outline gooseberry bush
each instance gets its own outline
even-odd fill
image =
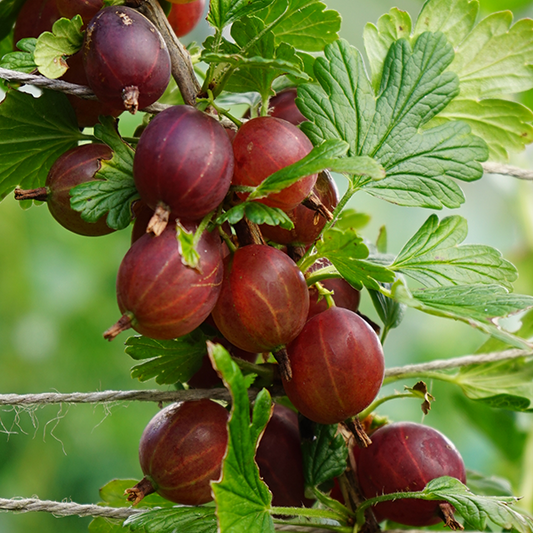
[[[424,379],[442,380],[458,386],[470,401],[516,412],[531,410],[532,390],[531,296],[513,293],[518,270],[492,246],[466,243],[468,222],[458,214],[441,217],[432,212],[396,256],[388,253],[385,229],[374,243],[364,233],[365,216],[349,207],[351,198],[365,194],[403,207],[434,210],[458,208],[467,200],[458,182],[480,181],[492,162],[503,162],[533,140],[533,113],[514,98],[533,87],[533,20],[513,22],[509,11],[478,18],[479,0],[426,0],[416,18],[396,8],[364,28],[364,54],[339,36],[341,16],[318,0],[210,0],[207,17],[212,33],[201,45],[182,46],[179,39],[199,21],[206,2],[141,0],[0,0],[0,76],[6,97],[0,104],[0,198],[13,194],[25,209],[35,202],[46,202],[54,218],[65,228],[86,237],[131,230],[131,247],[117,268],[117,323],[101,325],[105,342],[130,329],[136,332],[126,340],[126,353],[136,360],[131,377],[176,389],[179,402],[161,409],[139,437],[142,480],[113,480],[104,489],[109,505],[131,510],[127,519],[94,518],[90,532],[273,532],[278,524],[343,532],[373,532],[401,525],[423,528],[441,522],[453,529],[533,531],[533,520],[515,505],[517,497],[475,489],[461,456],[450,439],[428,425],[382,419],[375,411],[384,402],[407,397],[421,400],[426,415],[432,399]],[[461,322],[489,336],[490,356],[464,358],[444,364],[391,369],[387,362],[387,336],[412,311]],[[121,113],[144,114],[134,135],[126,138],[121,129]],[[523,328],[513,332],[504,328],[500,319],[520,312]],[[358,310],[362,296],[373,305],[378,324]],[[405,393],[383,394],[382,385],[404,381]],[[24,88],[42,87],[38,95]]]

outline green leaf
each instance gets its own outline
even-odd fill
[[[533,360],[516,359],[515,360],[503,361],[468,366],[461,369],[454,380],[461,388],[466,396],[473,400],[483,401],[492,407],[520,411],[530,410],[533,399]]]
[[[334,226],[339,229],[346,229],[351,228],[356,230],[361,229],[367,226],[371,219],[370,215],[365,213],[359,212],[354,209],[350,208],[344,208],[341,212]]]
[[[491,99],[477,100],[458,97],[451,102],[441,113],[430,122],[431,126],[439,125],[449,121],[460,120],[466,123],[471,129],[472,133],[484,139],[489,147],[489,159],[504,162],[509,160],[509,152],[521,152],[527,144],[533,143],[533,112],[519,103],[507,100]]]
[[[110,117],[100,117],[102,123],[95,126],[94,135],[113,150],[113,156],[111,160],[102,160],[100,169],[95,176],[96,180],[76,186],[71,191],[71,207],[81,213],[81,217],[88,222],[95,222],[107,213],[106,223],[110,227],[117,230],[126,228],[131,223],[131,203],[139,197],[133,178],[133,162],[134,150],[120,136],[117,129],[116,121]]]
[[[469,126],[455,121],[427,131],[419,130],[458,94],[458,78],[452,72],[444,72],[453,59],[453,50],[442,34],[424,33],[417,41],[413,50],[404,38],[392,44],[385,62],[379,95],[375,98],[358,52],[342,40],[326,47],[324,58],[318,58],[315,63],[315,73],[320,86],[305,84],[299,87],[297,103],[301,111],[309,120],[300,126],[316,146],[327,139],[342,139],[350,144],[349,155],[367,155],[377,160],[385,169],[387,176],[384,180],[361,183],[360,187],[375,196],[401,205],[438,208],[459,206],[464,200],[464,195],[452,178],[470,181],[480,178],[484,173],[478,161],[486,160],[488,149],[483,140],[470,134]]]
[[[533,19],[522,19],[512,25],[513,14],[509,11],[503,11],[498,13],[493,13],[481,21],[460,44],[456,49],[455,59],[450,66],[450,70],[456,73],[460,80],[461,98],[477,99],[490,98],[498,98],[503,95],[530,90],[533,86],[533,41],[530,36],[533,29]]]
[[[431,497],[427,499],[439,500],[444,499],[454,506],[456,511],[461,514],[468,524],[479,531],[484,531],[489,520],[504,529],[514,529],[521,533],[531,533],[533,529],[533,519],[511,509],[510,505],[515,504],[518,498],[503,496],[483,496],[474,494],[457,479],[445,476],[430,481],[422,492]]]
[[[525,295],[510,294],[507,290],[499,285],[463,285],[417,290],[410,294],[406,288],[400,284],[394,284],[392,294],[393,298],[406,305],[434,315],[461,321],[486,333],[514,347],[522,349],[531,349],[531,344],[516,336],[500,328],[497,324],[495,318],[503,317],[533,306],[533,297]]]
[[[359,290],[363,287],[379,289],[379,282],[385,283],[394,281],[394,273],[387,268],[377,263],[365,260],[369,255],[369,250],[353,229],[343,230],[331,228],[322,235],[322,239],[318,241],[316,245],[319,256],[329,259],[344,279],[355,288]]]
[[[140,364],[133,366],[131,370],[131,376],[143,382],[155,377],[158,384],[173,384],[177,382],[186,382],[198,371],[201,366],[203,356],[207,354],[206,342],[210,337],[206,336],[199,328],[188,334],[173,340],[156,340],[141,336],[129,337],[126,342],[126,353],[136,360],[145,360]]]
[[[182,263],[186,266],[200,271],[200,256],[195,246],[195,231],[188,231],[179,221],[177,224],[177,238],[179,245],[179,252],[181,256]]]
[[[52,91],[45,91],[38,99],[26,93],[10,89],[0,104],[0,184],[0,199],[11,193],[17,185],[24,189],[32,189],[44,186],[49,169],[59,156],[77,145],[77,141],[85,138],[78,129],[76,117],[65,95]]]
[[[209,12],[207,17],[207,21],[218,30],[222,30],[226,26],[245,16],[256,12],[274,1],[272,0],[253,0],[253,2],[249,0],[211,0]]]
[[[251,421],[249,400],[243,377],[238,367],[231,359],[228,352],[220,345],[209,344],[209,352],[213,365],[221,375],[225,385],[230,391],[233,401],[230,419],[228,423],[229,441],[222,468],[222,475],[220,481],[211,483],[215,498],[220,531],[227,533],[274,533],[274,525],[269,512],[272,497],[267,487],[260,477],[258,468],[254,458],[259,439],[271,415],[272,405],[268,391],[264,388],[256,398]]]
[[[37,69],[37,65],[35,64],[34,55],[35,46],[37,41],[35,38],[26,38],[20,40],[17,45],[18,48],[23,51],[18,51],[7,53],[4,56],[0,51],[0,67],[21,72],[30,73]]]
[[[479,8],[479,4],[478,0],[427,0],[424,5],[419,15],[414,28],[413,37],[415,38],[427,31],[435,32],[439,31],[445,34],[448,40],[452,46],[457,47],[466,37],[470,32],[474,26]]]
[[[38,38],[34,53],[35,61],[41,74],[51,79],[55,79],[60,77],[67,71],[68,67],[64,57],[73,55],[81,49],[84,37],[81,29],[83,25],[83,21],[80,15],[76,15],[72,20],[62,18],[53,23],[52,32],[43,32]]]
[[[342,474],[347,468],[348,449],[342,436],[337,433],[338,425],[330,425],[314,424],[314,438],[311,440],[303,440],[302,445],[305,483],[306,487],[316,487],[329,480]]]
[[[403,248],[389,268],[394,271],[402,273],[416,280],[426,287],[455,285],[498,284],[510,289],[518,274],[515,267],[503,258],[498,250],[484,245],[461,245],[468,232],[466,219],[457,215],[444,218],[439,222],[438,217],[432,214],[418,231]]]
[[[285,212],[278,208],[273,208],[258,202],[245,202],[233,207],[219,217],[215,223],[222,224],[227,221],[231,224],[236,224],[245,216],[251,221],[257,224],[261,224],[278,225],[285,229],[289,230],[294,228],[294,224]]]
[[[172,532],[187,533],[217,533],[217,521],[215,513],[215,507],[211,506],[181,506],[168,509],[155,509],[142,513],[130,516],[124,523],[124,527],[132,531],[151,533],[168,533]]]
[[[2,40],[11,32],[17,16],[25,1],[26,0],[0,0],[0,41]]]
[[[285,42],[300,50],[311,51],[322,51],[326,45],[331,43],[338,39],[338,33],[340,29],[341,19],[339,13],[333,10],[327,10],[325,4],[318,0],[289,0],[287,8],[287,0],[276,0],[271,2],[269,7],[256,14],[264,20],[266,25],[278,20],[273,29],[277,44]]]
[[[372,85],[376,92],[379,87],[383,69],[383,64],[392,43],[402,38],[410,39],[411,28],[412,22],[409,14],[397,8],[392,8],[389,13],[382,16],[378,19],[377,26],[371,23],[366,24],[363,35],[366,54],[368,55],[371,73]]]

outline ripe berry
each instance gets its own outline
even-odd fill
[[[356,415],[371,404],[380,390],[384,373],[384,357],[379,339],[370,326],[356,314],[346,309],[332,307],[309,320],[295,340],[287,346],[287,350],[293,375],[291,381],[283,380],[285,392],[296,408],[306,417],[321,424],[334,424]]]
[[[191,106],[181,105],[169,108],[156,116],[145,129],[140,138],[135,155],[133,171],[136,185],[142,200],[154,210],[161,204],[181,219],[198,220],[217,207],[225,197],[230,186],[234,165],[231,143],[223,127],[213,118]]]
[[[168,16],[168,20],[178,38],[186,35],[194,29],[200,21],[205,9],[206,0],[190,0],[186,2],[176,2],[172,5],[171,10]]]
[[[127,490],[128,500],[137,503],[145,496],[155,491],[163,497],[173,502],[185,505],[199,505],[212,500],[210,482],[219,479],[222,461],[226,450],[228,438],[227,429],[228,412],[219,404],[207,399],[170,405],[161,411],[149,422],[142,435],[139,450],[140,465],[145,477],[137,486]]]
[[[70,190],[78,185],[95,180],[95,174],[101,169],[101,160],[108,160],[112,158],[112,151],[106,144],[86,144],[74,148],[61,155],[52,166],[48,174],[44,187],[32,190],[15,190],[15,198],[19,200],[26,200],[31,199],[39,201],[46,201],[51,214],[63,227],[77,234],[88,236],[98,236],[108,234],[115,231],[106,224],[107,213],[94,223],[83,220],[80,213],[72,209],[70,205]]]
[[[272,117],[266,116],[252,119],[242,125],[238,131],[233,141],[233,149],[235,157],[235,169],[233,179],[233,185],[257,186],[269,176],[277,171],[302,159],[312,150],[313,146],[307,137],[295,126],[286,121]],[[310,193],[318,176],[314,174],[303,178],[281,192],[271,195],[258,201],[268,206],[281,208],[285,211],[290,211],[303,201]],[[240,198],[246,199],[246,193],[239,193]]]
[[[443,476],[455,477],[465,484],[465,468],[461,456],[451,441],[435,429],[419,424],[408,422],[398,422],[381,427],[372,434],[372,444],[367,448],[360,450],[357,462],[358,480],[363,493],[366,498],[397,492],[422,490],[430,480]],[[401,499],[394,501],[382,502],[373,507],[378,520],[388,519],[403,524],[418,527],[422,527],[438,523],[441,519],[438,514],[440,501],[426,501],[411,499]]]
[[[272,247],[252,244],[241,248],[224,260],[224,277],[219,298],[212,314],[217,327],[226,339],[233,344],[249,352],[269,352],[278,349],[295,338],[304,326],[308,311],[309,303],[308,291],[304,277],[294,262],[282,252]]]
[[[335,303],[336,307],[347,309],[356,312],[358,309],[360,301],[360,292],[352,287],[342,278],[333,278],[320,282],[327,291],[333,291],[332,297]],[[318,300],[318,289],[314,286],[309,288],[310,296],[310,305],[309,309],[308,320],[319,313],[326,311],[329,307],[325,298]]]
[[[101,102],[107,103],[115,108],[124,108],[133,113],[155,102],[162,95],[170,80],[170,58],[165,42],[153,24],[136,10],[121,6],[112,6],[100,10],[90,22],[87,27],[83,49],[84,64],[89,85]]]
[[[272,506],[291,507],[311,506],[313,502],[304,496],[305,489],[300,434],[298,423],[298,418],[295,412],[288,408],[279,404],[274,404],[272,416],[267,425],[256,452],[256,461],[260,471],[260,475],[268,486],[273,495]]]
[[[121,332],[131,327],[142,334],[155,339],[172,339],[189,333],[201,324],[211,312],[218,297],[223,273],[222,256],[222,248],[219,236],[215,233],[204,232],[197,247],[200,259],[199,271],[183,264],[174,224],[169,226],[158,238],[148,233],[138,239],[131,247],[121,263],[117,277],[117,299],[119,308],[123,315],[117,324],[104,333],[104,337],[111,340]],[[190,224],[187,229],[192,230],[196,228]]]
[[[295,103],[295,99],[297,96],[297,88],[289,88],[281,91],[269,100],[269,115],[278,118],[283,119],[297,126],[302,122],[307,120],[299,110]]]

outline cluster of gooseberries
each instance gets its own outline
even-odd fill
[[[257,186],[270,175],[304,158],[313,146],[298,126],[304,119],[295,105],[295,89],[288,89],[270,100],[270,114],[246,120],[236,132],[224,128],[216,117],[189,105],[172,106],[154,117],[139,136],[132,172],[140,200],[132,208],[134,223],[131,247],[120,265],[117,278],[117,299],[122,318],[103,335],[110,340],[129,328],[153,339],[174,339],[187,335],[207,321],[217,329],[215,341],[224,344],[233,356],[255,362],[260,354],[272,354],[278,362],[285,393],[298,413],[318,424],[336,424],[357,416],[373,402],[383,382],[384,358],[380,340],[368,321],[358,314],[359,293],[341,278],[321,282],[324,289],[333,293],[333,301],[319,297],[317,287],[308,288],[305,276],[294,260],[299,250],[316,242],[338,200],[335,184],[327,172],[306,176],[286,189],[256,201],[285,211],[295,226],[291,231],[264,224],[250,232],[239,226],[204,224],[211,214],[242,202],[249,196],[246,188]],[[37,3],[40,8],[34,28],[43,31],[60,16],[83,15],[86,39],[80,55],[72,57],[66,80],[89,85],[99,100],[90,111],[74,98],[80,126],[92,125],[97,114],[119,115],[124,109],[134,112],[160,99],[170,79],[170,59],[164,40],[151,22],[132,8],[117,6],[103,8],[102,1],[28,1],[23,8]],[[195,506],[212,500],[210,481],[218,479],[227,445],[227,409],[208,399],[172,405],[162,410],[148,423],[140,442],[140,462],[145,478],[127,493],[133,503],[154,491],[174,502]],[[422,489],[429,480],[446,474],[464,481],[464,465],[454,446],[442,435],[422,425],[400,423],[387,425],[372,434],[373,444],[357,453],[359,484],[367,499],[383,493]],[[104,219],[88,224],[70,206],[70,190],[77,185],[98,179],[98,169],[114,154],[105,144],[86,144],[63,154],[50,169],[45,187],[32,191],[16,190],[16,198],[46,201],[53,216],[67,229],[83,235],[103,235],[111,231]],[[277,404],[255,456],[259,469],[274,495],[274,506],[312,505],[305,495],[297,412]],[[416,526],[433,524],[445,512],[442,502],[389,502],[375,506],[376,517]],[[195,247],[199,258],[194,267],[184,260],[176,232],[199,233]],[[191,387],[217,387],[220,381],[208,363],[188,382]],[[204,11],[204,0],[175,4],[168,20],[179,20],[185,9]],[[22,22],[17,22],[16,39],[25,36]],[[305,201],[312,195],[319,209],[311,209]]]

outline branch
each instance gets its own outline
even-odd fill
[[[508,175],[513,176],[520,179],[527,180],[533,180],[533,171],[520,168],[520,167],[493,162],[486,162],[482,164],[484,172],[494,174]]]
[[[10,82],[14,82],[22,84],[31,85],[45,89],[48,89],[74,95],[81,98],[93,100],[97,99],[95,95],[89,87],[70,83],[59,79],[52,80],[41,75],[29,74],[11,70],[0,67],[0,79]],[[171,106],[163,104],[155,103],[141,110],[150,113],[158,113]]]
[[[416,364],[390,368],[385,371],[385,378],[396,378],[400,376],[411,375],[417,375],[437,370],[447,370],[471,365],[509,360],[517,358],[533,356],[533,351],[529,350],[510,349],[504,351],[464,356],[445,360],[436,360],[426,363]]]

